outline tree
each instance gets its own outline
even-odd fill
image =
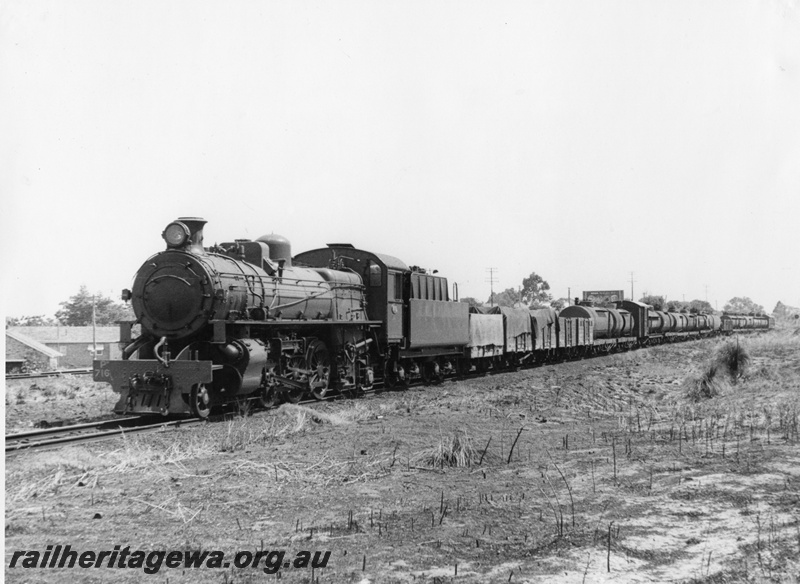
[[[689,310],[693,312],[711,314],[715,312],[712,305],[708,302],[704,300],[694,299],[689,304]]]
[[[757,304],[748,297],[734,297],[727,302],[723,308],[724,312],[743,313],[749,313],[753,312],[758,313],[763,313],[764,309],[762,305]]]
[[[675,300],[673,300],[666,303],[666,310],[670,312],[680,312],[683,310],[688,308],[688,303]]]
[[[646,295],[640,298],[639,302],[650,305],[657,311],[663,311],[665,306],[667,304],[666,300],[664,296],[650,295]]]
[[[101,294],[92,295],[83,284],[78,293],[67,301],[60,303],[62,309],[56,312],[56,317],[61,324],[68,326],[86,326],[92,324],[92,309],[94,301],[95,315],[95,321],[97,325],[109,325],[121,320],[133,320],[133,314],[130,307],[117,303]]]
[[[471,308],[477,307],[482,305],[481,304],[478,300],[473,297],[465,297],[460,299],[460,302],[468,303]]]
[[[47,317],[43,315],[35,315],[37,316],[7,317],[6,318],[6,327],[17,326],[53,326],[57,323],[51,317]]]
[[[569,304],[569,300],[566,298],[555,299],[550,301],[550,307],[558,311],[564,310],[562,309]]]
[[[509,288],[501,292],[491,295],[488,302],[493,305],[508,307],[513,307],[520,302],[520,296],[517,290]]]
[[[550,290],[550,285],[540,276],[533,271],[528,277],[523,279],[521,292],[522,300],[532,308],[539,308],[544,306],[552,300],[552,296],[546,291]]]

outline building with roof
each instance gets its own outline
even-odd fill
[[[92,326],[69,327],[65,326],[47,326],[41,327],[28,326],[24,327],[10,327],[6,330],[7,338],[6,358],[12,358],[18,355],[9,355],[8,343],[10,333],[23,336],[58,354],[56,368],[65,369],[91,367],[93,359],[121,359],[121,350],[119,346],[119,328],[115,326],[107,327],[95,327],[94,332]]]
[[[26,366],[39,371],[46,371],[58,369],[60,365],[59,361],[64,355],[58,351],[44,344],[17,330],[6,329],[6,373],[21,369]]]
[[[785,304],[779,301],[776,305],[773,311],[773,316],[777,319],[796,319],[800,317],[800,308],[793,307]]]

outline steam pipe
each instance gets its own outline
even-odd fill
[[[122,352],[122,356],[125,361],[136,351],[147,343],[150,339],[144,335],[142,335],[136,339],[131,343],[124,348]]]

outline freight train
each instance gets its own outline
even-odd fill
[[[290,242],[279,235],[266,235],[254,241],[241,239],[203,247],[204,219],[189,217],[170,222],[161,234],[167,248],[149,258],[136,273],[131,290],[123,290],[122,299],[131,302],[137,320],[121,323],[122,360],[95,360],[94,380],[109,383],[120,396],[115,408],[116,413],[208,416],[215,407],[251,398],[268,407],[282,401],[296,402],[309,395],[322,400],[330,392],[357,394],[381,381],[386,388],[405,387],[415,380],[437,384],[447,375],[522,366],[742,330],[769,329],[773,323],[770,317],[751,315],[714,315],[662,312],[639,302],[623,301],[608,307],[579,302],[562,310],[495,307],[475,309],[458,300],[458,288],[443,277],[384,254],[359,249],[342,242],[292,256]]]

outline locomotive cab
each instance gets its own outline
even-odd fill
[[[295,264],[321,269],[350,272],[359,276],[363,282],[366,301],[367,318],[371,321],[379,321],[386,324],[381,326],[378,334],[382,343],[405,343],[404,325],[406,306],[405,297],[406,275],[410,273],[409,267],[399,259],[388,255],[369,252],[357,249],[352,244],[328,244],[328,248],[322,248],[301,253],[293,258]]]
[[[443,373],[454,369],[458,358],[462,356],[469,341],[469,329],[468,304],[453,301],[449,298],[447,279],[410,266],[391,256],[360,250],[349,244],[329,244],[327,248],[313,250],[294,256],[295,263],[319,268],[327,266],[333,269],[350,270],[360,275],[364,282],[368,319],[381,323],[375,328],[379,342],[379,352],[385,363],[384,380],[390,386],[396,383],[407,383],[408,379],[419,376],[426,380],[440,379]]]

